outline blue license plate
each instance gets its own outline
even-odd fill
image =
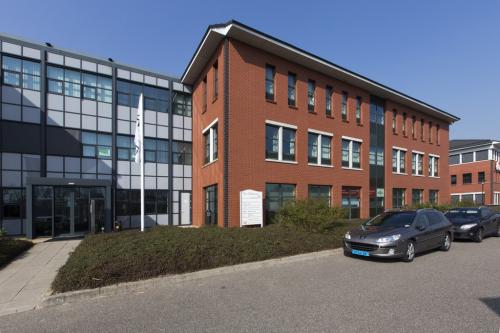
[[[369,257],[367,256],[369,256],[369,252],[365,251],[355,250],[353,248],[352,253],[353,254],[363,256]]]

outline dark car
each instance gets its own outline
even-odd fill
[[[448,211],[445,215],[452,224],[453,224],[454,238],[459,239],[470,239],[480,243],[485,236],[493,235],[498,237],[500,234],[500,215],[488,207],[475,208],[455,208]]]
[[[450,248],[453,236],[452,225],[442,213],[433,209],[420,209],[418,210],[389,211],[375,217],[357,228],[351,230],[344,235],[344,253],[347,255],[355,255],[368,257],[391,258],[400,258],[404,261],[409,262],[413,261],[416,253],[438,248],[447,252]]]

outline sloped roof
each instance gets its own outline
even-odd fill
[[[450,150],[460,149],[473,147],[480,146],[495,144],[499,143],[499,141],[488,139],[460,139],[456,140],[450,140]]]

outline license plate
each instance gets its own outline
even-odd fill
[[[369,252],[365,251],[355,250],[353,248],[352,253],[353,254],[363,256],[369,256]]]

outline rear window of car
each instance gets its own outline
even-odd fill
[[[454,209],[449,211],[444,215],[448,218],[463,218],[480,217],[480,210],[478,209]]]

